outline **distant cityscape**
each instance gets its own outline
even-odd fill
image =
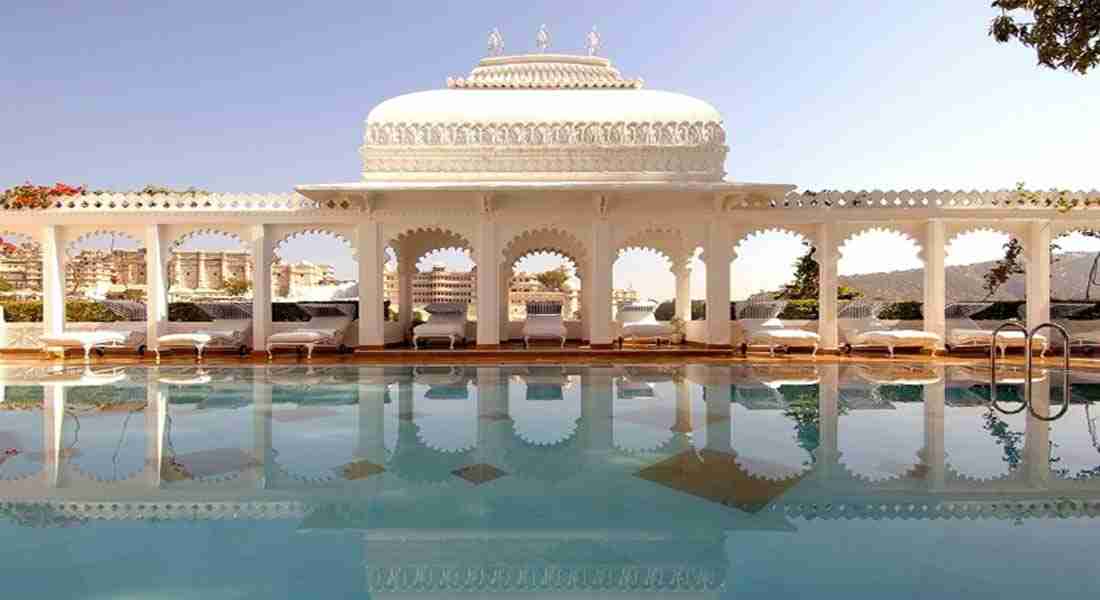
[[[253,262],[247,251],[199,251],[174,251],[167,265],[171,301],[236,300],[250,296]],[[146,291],[146,262],[144,249],[86,249],[68,257],[66,264],[66,297],[93,299],[117,298],[142,299]],[[316,301],[357,298],[358,288],[356,281],[337,279],[332,265],[302,261],[291,263],[276,261],[272,268],[272,294],[275,299]],[[449,271],[443,264],[435,264],[427,271],[418,271],[413,276],[411,284],[414,309],[435,302],[466,303],[476,312],[476,267],[470,271]],[[42,288],[42,261],[39,249],[34,244],[4,244],[0,251],[0,294],[30,299],[40,297]],[[548,288],[539,278],[539,274],[520,271],[512,276],[509,289],[509,319],[523,320],[528,302],[561,302],[567,319],[580,319],[580,290],[566,284],[557,289]],[[396,271],[387,270],[384,275],[384,294],[394,308],[399,304],[400,277]],[[638,291],[628,288],[613,290],[613,304],[618,305],[638,302]]]

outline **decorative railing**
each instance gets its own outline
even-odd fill
[[[955,209],[970,210],[987,209],[1055,210],[1064,211],[1086,209],[1100,209],[1100,191],[1048,192],[1022,192],[1015,190],[983,191],[915,190],[874,190],[870,191],[812,191],[792,192],[778,199],[754,197],[732,198],[725,206],[731,209],[932,209],[950,210]]]
[[[6,212],[84,213],[121,212],[301,212],[335,210],[359,210],[359,204],[351,200],[337,200],[321,203],[296,193],[281,194],[165,194],[159,195],[137,194],[93,194],[59,197],[55,197],[49,207],[41,208],[6,209]]]

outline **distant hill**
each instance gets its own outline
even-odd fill
[[[862,292],[866,298],[896,301],[905,300],[921,300],[923,296],[923,269],[876,273],[839,277],[840,284],[851,287]],[[1056,260],[1052,266],[1052,297],[1058,299],[1083,299],[1089,274],[1095,255],[1091,253],[1064,253],[1056,256]],[[983,278],[993,265],[993,261],[959,266],[947,266],[947,302],[985,299],[986,294],[983,285]],[[1017,275],[1006,282],[991,299],[996,300],[1021,300],[1025,298],[1026,285],[1022,275]],[[1093,300],[1100,300],[1100,286],[1094,286],[1091,296]]]

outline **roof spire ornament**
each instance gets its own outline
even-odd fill
[[[541,24],[536,36],[536,43],[539,53],[546,53],[550,45],[551,38],[545,24]]]
[[[586,46],[589,56],[596,56],[602,47],[602,41],[600,35],[597,30],[596,26],[593,26],[591,30],[586,37]]]
[[[499,56],[503,54],[504,46],[504,40],[499,28],[494,27],[489,34],[487,44],[489,56]]]

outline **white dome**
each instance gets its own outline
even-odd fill
[[[486,124],[546,122],[590,122],[721,123],[721,117],[717,110],[704,101],[683,94],[654,90],[564,89],[556,90],[507,89],[499,90],[443,89],[412,93],[389,99],[376,106],[367,116],[367,124],[394,123]]]
[[[368,114],[363,154],[365,180],[409,180],[674,181],[719,181],[724,176],[723,165],[727,149],[719,112],[708,103],[682,94],[641,89],[641,81],[623,79],[606,58],[542,54],[484,59],[468,78],[448,79],[448,89],[411,93],[383,101]]]

